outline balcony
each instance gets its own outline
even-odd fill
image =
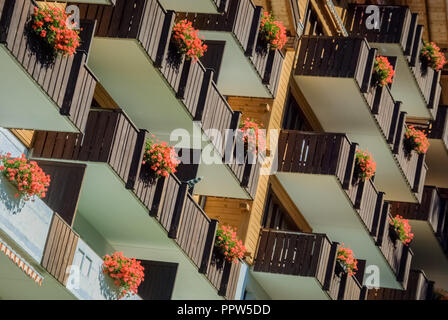
[[[398,214],[408,219],[412,227],[412,231],[416,235],[410,245],[415,254],[413,261],[413,267],[423,269],[430,279],[442,284],[447,283],[448,279],[444,272],[448,267],[448,261],[446,241],[447,228],[446,225],[446,217],[448,210],[446,196],[443,190],[434,187],[426,186],[424,189],[423,198],[420,205],[414,204],[396,202],[392,203],[392,210],[393,214]]]
[[[194,0],[186,2],[187,1],[165,0],[159,0],[160,4],[167,10],[172,10],[180,12],[188,12],[201,13],[216,14],[220,12],[225,12],[227,9],[229,1],[227,0]]]
[[[211,195],[250,199],[251,195],[241,185],[244,180],[238,178],[227,165],[223,164],[223,146],[209,134],[211,129],[216,130],[224,137],[227,129],[233,130],[237,128],[239,115],[232,110],[213,81],[213,71],[205,69],[200,62],[194,63],[187,61],[182,57],[180,61],[172,61],[175,49],[169,45],[174,19],[173,12],[164,10],[156,0],[136,1],[125,1],[119,0],[115,7],[79,4],[82,17],[90,17],[90,13],[95,12],[93,19],[97,21],[98,27],[93,38],[89,65],[95,72],[108,93],[139,128],[151,128],[152,133],[162,140],[179,145],[184,148],[203,148],[210,143],[216,148],[214,163],[209,166],[200,166],[199,171],[201,175],[212,178],[203,180],[201,187],[206,191],[214,190],[215,194],[204,193]],[[187,139],[171,141],[171,136],[173,132],[189,135]],[[226,186],[218,190],[212,186],[217,179]],[[192,141],[191,137],[200,139],[204,133],[206,138],[200,142]],[[112,18],[121,22],[113,23]],[[227,194],[222,194],[223,190],[227,190]]]
[[[448,106],[442,104],[438,109],[437,116],[432,125],[429,136],[430,146],[427,153],[426,160],[429,168],[425,183],[428,185],[432,185],[444,188],[448,188],[448,173],[446,169],[446,166],[448,162]]]
[[[251,0],[228,0],[228,10],[222,14],[206,14],[186,12],[177,13],[177,19],[187,19],[193,22],[193,26],[198,29],[209,43],[209,50],[221,59],[207,60],[207,67],[220,71],[217,83],[219,90],[225,95],[271,98],[276,96],[284,55],[278,50],[262,50],[258,41],[258,33],[262,11],[262,7],[255,6]]]
[[[428,280],[424,272],[420,270],[411,270],[409,277],[408,286],[406,290],[383,289],[385,288],[368,290],[368,300],[433,300],[433,286],[434,282]]]
[[[309,224],[315,232],[325,233],[335,241],[349,245],[357,255],[366,259],[368,265],[377,265],[381,271],[381,285],[393,288],[401,288],[402,282],[397,271],[377,245],[378,238],[381,234],[381,225],[386,219],[383,213],[384,202],[383,193],[377,191],[372,179],[364,183],[353,184],[354,161],[356,144],[350,142],[344,134],[326,134],[283,130],[280,134],[278,148],[278,170],[276,176]],[[323,194],[327,201],[322,201]]]
[[[8,239],[8,243],[12,244],[25,263],[29,263],[34,270],[42,275],[43,279],[41,286],[25,276],[25,272],[16,267],[10,268],[14,264],[1,256],[2,275],[0,293],[3,299],[47,299],[56,300],[77,298],[82,299],[105,299],[106,297],[99,292],[115,292],[115,298],[117,288],[105,280],[101,270],[102,259],[86,246],[83,241],[45,202],[39,199],[27,202],[13,197],[17,190],[2,175],[0,178],[1,198],[0,232],[2,236]],[[18,156],[26,151],[25,147],[21,145],[15,137],[5,129],[0,129],[1,140],[0,153],[4,154],[9,152],[14,156]],[[80,267],[79,280],[70,279],[68,268],[71,265]],[[90,261],[90,266],[81,266],[74,257],[78,256],[79,252],[83,252],[88,256],[84,262]],[[100,291],[100,278],[102,281]]]
[[[92,100],[96,79],[86,65],[89,48],[88,44],[91,40],[93,33],[94,23],[86,20],[81,23],[83,30],[80,35],[84,44],[73,57],[65,57],[57,56],[54,60],[45,56],[41,43],[35,39],[28,31],[28,23],[35,4],[33,0],[21,0],[17,1],[0,1],[0,68],[3,74],[0,82],[2,101],[2,107],[0,113],[0,125],[5,127],[72,132],[83,132],[86,124],[88,111]]]
[[[395,81],[390,89],[395,99],[403,102],[402,109],[413,117],[433,119],[436,114],[441,91],[439,82],[440,78],[440,72],[435,72],[430,68],[420,63],[420,52],[422,41],[423,26],[417,25],[418,15],[411,13],[408,7],[402,6],[380,6],[380,20],[378,29],[368,28],[366,22],[370,15],[366,14],[367,5],[350,4],[345,21],[346,29],[351,36],[358,36],[365,37],[372,47],[378,48],[379,54],[383,56],[397,56]]]
[[[142,130],[137,130],[123,113],[103,110],[104,111],[91,111],[85,135],[69,133],[36,132],[32,154],[44,166],[57,160],[71,164],[70,171],[59,164],[61,168],[52,173],[54,189],[50,189],[48,199],[53,208],[62,207],[65,211],[63,218],[71,224],[79,215],[98,231],[111,245],[143,260],[158,260],[160,252],[153,246],[165,248],[164,261],[179,263],[182,274],[173,297],[182,297],[186,294],[196,294],[198,298],[216,298],[216,294],[205,277],[197,272],[206,273],[213,246],[216,222],[211,221],[189,193],[187,185],[172,175],[153,184],[149,184],[140,170],[146,133]],[[72,172],[69,178],[74,188],[62,198],[58,180],[63,184],[68,179],[67,172]],[[187,293],[192,286],[197,287],[198,291]],[[52,192],[59,196],[52,203]],[[123,212],[126,212],[126,221],[122,221]],[[85,165],[79,170],[74,169],[81,164]]]
[[[341,274],[335,273],[336,255],[337,244],[331,242],[324,234],[309,234],[266,229],[262,229],[252,274],[271,298],[278,300],[299,300],[303,299],[310,300],[321,300],[334,299],[359,300],[362,296],[362,286],[355,277],[348,277],[346,273]]]
[[[377,87],[372,81],[373,68],[377,50],[371,48],[365,39],[359,38],[313,37],[306,36],[301,39],[298,52],[298,61],[294,77],[326,132],[344,132],[351,140],[356,141],[362,146],[366,146],[373,155],[378,167],[375,183],[386,195],[386,199],[402,199],[402,201],[415,202],[419,200],[414,191],[414,177],[405,175],[404,168],[398,164],[393,148],[397,138],[400,142],[402,138],[397,132],[401,105],[393,99],[389,87]],[[321,88],[326,88],[323,95]]]

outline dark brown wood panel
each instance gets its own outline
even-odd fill
[[[177,263],[172,263],[155,261],[141,260],[141,264],[144,268],[144,281],[140,285],[138,289],[138,295],[144,300],[171,300],[172,295],[174,288],[177,273],[178,265]]]
[[[332,245],[325,235],[317,234],[310,234],[263,229],[261,232],[259,244],[254,264],[254,272],[268,272],[311,277],[315,277],[324,286],[328,269],[329,267],[333,273],[334,262],[335,256],[331,257],[330,253]],[[332,276],[329,280],[331,283]]]
[[[44,171],[45,173],[50,175],[51,179],[51,183],[45,198],[43,200],[53,211],[58,212],[59,216],[70,226],[72,226],[76,215],[77,207],[82,185],[86,167],[85,164],[66,163],[50,161],[37,161],[39,165]]]
[[[429,137],[431,139],[441,139],[444,143],[448,150],[448,106],[446,105],[440,105],[438,109],[437,115],[435,121],[433,122]]]

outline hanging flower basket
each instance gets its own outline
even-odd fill
[[[24,154],[19,158],[12,158],[10,152],[5,156],[0,156],[0,170],[10,183],[17,187],[18,192],[15,194],[16,198],[22,197],[26,202],[34,197],[45,198],[51,180],[49,175],[46,175],[44,171],[38,166],[37,162],[27,160]]]
[[[407,152],[410,153],[411,151],[415,151],[419,154],[425,154],[427,151],[430,145],[429,141],[425,133],[421,130],[417,129],[413,126],[409,126],[406,131],[405,134],[404,146]]]
[[[141,176],[147,183],[152,184],[159,178],[163,177],[167,177],[171,174],[177,172],[176,168],[180,163],[178,156],[174,149],[174,147],[170,146],[165,142],[161,142],[152,135],[152,139],[147,140],[143,157],[141,172]]]
[[[277,50],[275,49],[281,50],[287,42],[286,29],[280,21],[276,21],[272,15],[265,11],[262,15],[260,24],[259,35],[261,40],[264,41],[267,46],[272,50]]]
[[[407,219],[403,219],[403,217],[398,215],[397,214],[394,218],[390,218],[390,225],[393,229],[391,233],[390,231],[391,237],[392,240],[394,235],[394,232],[398,239],[405,245],[409,245],[409,244],[412,240],[414,238],[414,234],[411,231],[411,227]]]
[[[215,248],[219,250],[223,255],[225,260],[231,262],[238,263],[239,259],[242,259],[247,251],[242,242],[242,241],[237,239],[236,227],[235,229],[229,226],[219,226],[216,234],[215,243]]]
[[[173,28],[172,41],[177,49],[178,54],[182,55],[184,54],[187,60],[192,60],[190,61],[195,62],[202,57],[207,50],[207,45],[203,44],[203,40],[199,37],[199,30],[193,28],[191,21],[185,20],[178,21]]]
[[[358,270],[357,264],[357,260],[354,255],[352,250],[344,247],[344,244],[338,246],[337,253],[336,263],[336,268],[341,268],[350,276],[351,276],[355,275],[357,270]],[[338,263],[341,265],[338,267]],[[335,269],[335,273],[336,271],[338,269]]]
[[[392,84],[395,73],[393,66],[392,66],[387,58],[382,56],[378,56],[380,57],[376,57],[374,64],[373,73],[373,79],[377,86],[378,86],[382,87],[387,85]]]
[[[138,288],[141,283],[144,279],[144,268],[141,264],[141,262],[135,259],[131,259],[124,257],[122,252],[116,252],[111,256],[106,254],[103,258],[103,272],[108,275],[114,280],[114,284],[118,286],[120,290],[120,294],[119,299],[126,296],[127,297],[138,293]]]
[[[433,42],[424,42],[424,45],[421,51],[421,58],[423,62],[428,63],[430,67],[436,71],[442,70],[447,61],[444,55],[441,51],[439,47]]]
[[[34,7],[34,12],[32,16],[32,23],[31,27],[33,32],[45,43],[52,49],[55,54],[59,54],[63,56],[72,56],[80,45],[79,31],[75,30],[76,25],[68,25],[67,22],[69,17],[63,9],[57,7],[49,6],[42,9],[38,7]]]
[[[371,154],[365,151],[358,149],[356,152],[356,156],[354,174],[354,179],[364,182],[370,179],[375,175],[376,167],[376,163],[373,158]]]
[[[247,118],[241,121],[240,124],[239,129],[242,133],[242,137],[245,147],[245,151],[251,152],[255,155],[266,150],[266,135],[263,129],[263,124],[256,121],[253,119]]]

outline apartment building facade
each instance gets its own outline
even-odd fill
[[[435,41],[445,53],[448,49],[448,4],[443,1],[410,1],[236,0],[98,0],[51,2],[27,0],[0,0],[0,154],[32,160],[52,179],[44,197],[30,200],[17,195],[17,186],[1,174],[0,251],[0,299],[29,299],[246,300],[259,299],[292,300],[419,300],[440,298],[448,288],[448,202],[448,111],[448,72],[432,68],[420,57],[425,41]],[[72,10],[79,19],[81,44],[73,55],[48,55],[45,47],[36,40],[30,25],[35,8]],[[137,260],[144,268],[144,278],[135,293],[122,297],[120,286],[105,272],[103,256],[118,252]],[[175,146],[181,161],[176,172],[148,180],[146,161],[147,143],[156,139]],[[267,149],[254,163],[248,151],[238,159],[238,138],[228,134],[240,128],[246,119],[263,125],[267,133]],[[184,19],[197,29],[208,49],[197,62],[173,48],[173,29]],[[284,26],[286,38],[283,48],[265,48],[260,32],[265,11],[270,13]],[[233,262],[225,258],[217,243],[222,226],[231,226],[246,249],[244,254]],[[356,162],[358,150],[368,150],[376,160],[376,173],[371,179],[357,181]],[[387,57],[395,72],[393,83],[380,87],[372,80],[377,57]],[[406,134],[411,127],[425,131],[431,145],[426,153],[408,152]],[[397,214],[409,220],[415,238],[408,244],[402,243],[389,223]],[[340,245],[352,249],[357,259],[357,272],[353,275],[339,263]],[[378,22],[374,29],[368,27],[371,5],[375,5]]]

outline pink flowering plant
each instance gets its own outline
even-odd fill
[[[380,56],[375,59],[373,72],[374,76],[378,82],[378,85],[382,87],[392,83],[395,72],[387,57],[381,56]]]
[[[191,59],[195,63],[200,57],[202,57],[207,50],[207,45],[203,44],[203,40],[199,37],[199,30],[193,28],[191,21],[185,19],[177,22],[173,29],[173,40],[178,49],[179,53],[185,54],[187,59]]]
[[[246,118],[240,122],[239,130],[242,132],[242,139],[246,146],[248,146],[249,150],[255,154],[266,149],[266,137],[265,132],[263,129],[263,124],[259,123],[255,120],[250,118]]]
[[[134,258],[131,259],[124,256],[122,252],[116,252],[112,254],[112,256],[106,254],[103,258],[103,273],[107,274],[114,280],[114,284],[120,288],[120,292],[119,299],[125,296],[129,296],[138,293],[138,288],[141,283],[144,279],[144,267],[142,266],[140,261],[138,261]]]
[[[366,181],[370,179],[375,175],[376,167],[376,163],[370,153],[366,151],[358,149],[356,152],[355,170],[355,176],[362,181]]]
[[[276,49],[281,50],[287,42],[286,29],[280,21],[276,21],[272,15],[268,12],[264,12],[261,17],[260,30],[260,36],[264,39],[269,43],[272,50]]]
[[[394,218],[390,218],[390,223],[391,227],[395,230],[400,240],[403,244],[407,245],[411,242],[415,235],[411,232],[412,230],[408,220],[397,214]]]
[[[239,259],[242,259],[247,251],[242,242],[242,241],[237,238],[236,228],[232,228],[231,226],[219,226],[216,234],[215,243],[215,247],[219,249],[223,254],[226,260],[230,262],[238,263]]]
[[[419,154],[425,154],[427,151],[430,145],[429,141],[426,134],[421,130],[417,129],[413,126],[411,125],[406,129],[405,136],[405,144],[407,148],[411,151],[413,150],[417,152]]]
[[[46,174],[38,165],[37,162],[28,160],[24,154],[20,157],[12,158],[10,152],[4,156],[0,156],[0,170],[8,181],[17,187],[18,193],[14,194],[16,198],[21,197],[26,201],[30,200],[32,197],[45,198],[50,182],[50,176]]]
[[[423,60],[428,62],[431,67],[432,68],[437,71],[442,70],[444,66],[447,62],[446,58],[443,53],[437,45],[433,42],[424,42],[424,45],[421,51],[421,57]]]
[[[74,25],[69,26],[67,23],[69,15],[61,8],[50,6],[42,9],[38,7],[34,7],[34,12],[32,16],[32,28],[33,32],[50,46],[56,54],[60,54],[64,56],[72,56],[80,45],[80,41],[79,32],[73,28],[77,27]]]
[[[161,142],[157,139],[154,141],[155,136],[153,135],[146,143],[142,164],[149,167],[157,178],[163,177],[167,177],[171,174],[176,172],[176,168],[180,163],[180,161],[174,147],[170,146],[165,142]]]
[[[349,276],[351,276],[355,275],[358,268],[357,266],[358,262],[355,258],[354,254],[352,250],[344,247],[344,244],[338,246],[337,252],[337,256],[336,260],[344,267],[347,272]]]

